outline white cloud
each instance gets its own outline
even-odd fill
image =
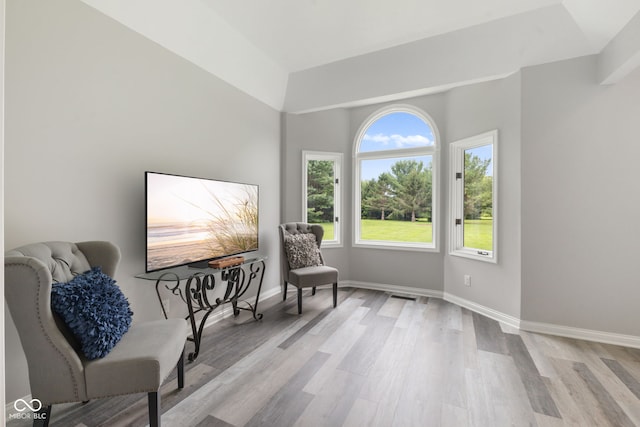
[[[422,135],[412,135],[404,136],[396,134],[389,135],[381,134],[377,134],[373,135],[365,134],[363,140],[381,144],[384,145],[390,145],[394,148],[404,148],[429,145],[434,144],[430,139]]]
[[[380,134],[373,135],[365,134],[363,138],[363,140],[367,141],[376,142],[384,144],[388,144],[390,140],[390,137],[386,135]]]

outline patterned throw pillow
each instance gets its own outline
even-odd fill
[[[306,267],[322,265],[319,248],[318,248],[315,235],[310,233],[300,233],[302,234],[287,235],[285,238],[285,249],[291,270]]]
[[[70,281],[66,283],[56,283],[52,284],[51,301],[52,309],[63,321],[80,343],[81,350],[88,359],[102,358],[108,354],[128,330],[131,323],[133,314],[130,309],[128,301],[112,278],[102,272],[100,267],[95,267],[84,273],[76,276]]]

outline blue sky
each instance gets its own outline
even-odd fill
[[[431,127],[421,119],[411,113],[398,112],[386,115],[377,120],[368,127],[360,145],[361,152],[428,146],[433,145],[434,137]],[[391,165],[402,158],[368,160],[361,162],[361,180],[367,180],[377,178],[381,173],[390,171]],[[421,160],[427,168],[431,162],[431,156],[422,156],[416,159]]]
[[[381,117],[368,127],[362,139],[360,146],[360,152],[366,152],[426,146],[433,145],[435,140],[431,127],[420,118],[410,113],[402,112],[396,112]],[[361,180],[377,179],[381,173],[390,171],[392,166],[395,162],[406,158],[366,160],[361,162]],[[490,145],[466,150],[483,159],[491,158],[492,152]],[[423,162],[426,167],[430,167],[432,156],[422,156],[415,159]],[[491,163],[487,171],[487,175],[492,175],[493,163]]]
[[[477,147],[470,149],[465,150],[465,152],[471,152],[472,156],[478,157],[482,160],[491,159],[492,157],[492,145],[485,145],[483,146]],[[487,169],[486,176],[493,176],[493,160],[489,165]]]
[[[413,114],[401,112],[396,112],[384,116],[377,120],[368,127],[360,145],[360,151],[363,152],[392,149],[434,145],[434,137],[433,132],[429,125]]]

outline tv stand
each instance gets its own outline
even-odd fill
[[[159,285],[164,282],[164,287],[174,295],[178,296],[187,306],[189,314],[184,318],[190,322],[193,337],[188,339],[194,342],[195,350],[188,354],[188,359],[191,363],[197,358],[200,350],[201,340],[206,321],[212,312],[224,304],[231,303],[234,316],[238,316],[241,310],[250,311],[255,320],[261,320],[263,315],[257,312],[258,305],[265,269],[265,258],[243,259],[241,263],[219,268],[212,268],[207,266],[194,272],[191,266],[186,266],[138,275],[135,277],[155,281],[156,292],[164,317],[167,318],[167,311],[160,293]],[[241,299],[253,284],[258,284],[254,304]],[[215,291],[224,290],[222,296],[214,295]],[[201,312],[205,314],[197,320],[196,315]],[[226,287],[221,284],[226,283]]]
[[[210,266],[208,266],[208,261],[200,261],[196,262],[187,264],[187,267],[190,269],[196,269],[201,270],[206,269]]]

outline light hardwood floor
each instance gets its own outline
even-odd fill
[[[186,365],[186,388],[178,392],[174,372],[162,389],[163,426],[314,426],[617,426],[640,426],[640,350],[518,331],[441,299],[429,298],[404,299],[377,291],[346,288],[339,291],[339,307],[332,309],[331,290],[319,290],[314,297],[305,292],[302,316],[298,315],[293,291],[284,303],[279,295],[260,303],[264,319],[257,322],[245,316],[224,319],[206,330],[201,352],[196,362]],[[146,394],[93,401],[87,404],[53,405],[52,426],[144,426],[147,422]],[[9,426],[25,425],[12,421]]]

